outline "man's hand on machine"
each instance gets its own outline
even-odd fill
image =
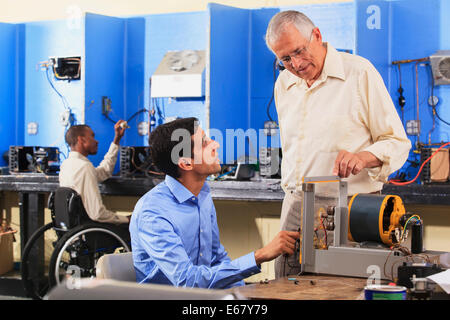
[[[264,262],[270,261],[274,259],[283,254],[291,255],[294,253],[296,240],[298,240],[300,236],[300,233],[295,231],[280,231],[277,235],[269,244],[262,248],[255,251],[255,260],[258,265]]]
[[[357,153],[352,153],[345,150],[341,150],[337,155],[332,173],[333,175],[338,176],[342,178],[347,178],[351,174],[356,175],[360,173],[362,169],[367,168],[377,167],[382,165],[382,162],[369,151],[364,151]]]

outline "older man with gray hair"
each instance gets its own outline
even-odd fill
[[[301,185],[303,177],[336,175],[347,180],[349,196],[358,193],[375,193],[380,192],[389,175],[400,168],[406,161],[411,145],[381,76],[369,61],[361,57],[347,53],[339,52],[328,43],[322,41],[321,32],[305,14],[295,11],[286,11],[276,14],[271,20],[266,31],[266,44],[286,69],[280,73],[275,85],[274,94],[280,129],[280,136],[283,155],[281,170],[282,177],[281,182],[285,193],[280,221],[282,230],[300,230],[301,210]],[[278,258],[275,263],[275,273],[277,277],[298,273],[300,269],[299,258],[292,256]],[[316,188],[316,195],[324,199],[323,204],[333,197],[334,190],[330,184],[319,184]],[[322,243],[322,247],[326,247],[329,243]]]

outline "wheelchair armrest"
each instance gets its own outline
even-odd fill
[[[68,202],[68,209],[69,215],[73,214],[77,209],[77,200],[81,199],[75,194],[71,194],[70,198]]]

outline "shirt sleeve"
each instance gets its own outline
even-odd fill
[[[152,257],[158,267],[174,286],[209,288],[228,288],[237,284],[242,280],[259,271],[254,258],[254,252],[234,260],[230,260],[221,246],[218,247],[218,251],[214,259],[214,265],[209,266],[203,265],[195,265],[190,259],[184,247],[181,239],[177,234],[173,225],[166,219],[156,214],[145,214],[140,220],[138,228],[139,236],[143,247],[147,254]]]
[[[212,252],[211,267],[218,266],[225,263],[232,263],[232,261],[229,257],[224,247],[220,242],[219,230],[217,222],[216,212],[213,207],[213,214],[211,215],[212,237]],[[255,274],[260,272],[260,267],[256,265],[255,256],[254,258],[254,252],[239,258],[241,259],[240,264],[247,266],[251,269],[250,274]],[[245,284],[243,280],[242,280],[231,285],[232,286],[241,286]]]
[[[81,184],[75,187],[80,190],[76,191],[81,195],[84,207],[88,215],[92,220],[103,223],[111,223],[115,224],[128,223],[128,218],[125,216],[118,215],[115,213],[106,209],[101,198],[100,191],[99,191],[97,178],[93,166],[89,166],[91,167],[87,166],[79,173],[83,176],[80,178]]]
[[[402,167],[408,157],[411,146],[411,142],[407,137],[402,123],[395,108],[381,76],[372,64],[368,63],[368,67],[366,71],[361,74],[359,81],[359,92],[362,102],[368,113],[368,125],[372,139],[373,144],[363,150],[370,152],[382,162],[382,167],[371,168],[367,169],[369,174],[370,178],[376,181],[386,182],[389,175]]]
[[[107,153],[105,154],[104,158],[101,162],[95,169],[98,182],[102,182],[107,179],[111,177],[117,160],[118,150],[119,150],[119,146],[113,143],[112,142]]]

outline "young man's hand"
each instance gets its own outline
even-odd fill
[[[300,236],[300,232],[290,231],[280,231],[277,235],[269,244],[264,247],[260,249],[255,251],[255,260],[258,265],[264,262],[270,261],[274,259],[283,254],[291,255],[294,253],[296,240],[298,240]]]

